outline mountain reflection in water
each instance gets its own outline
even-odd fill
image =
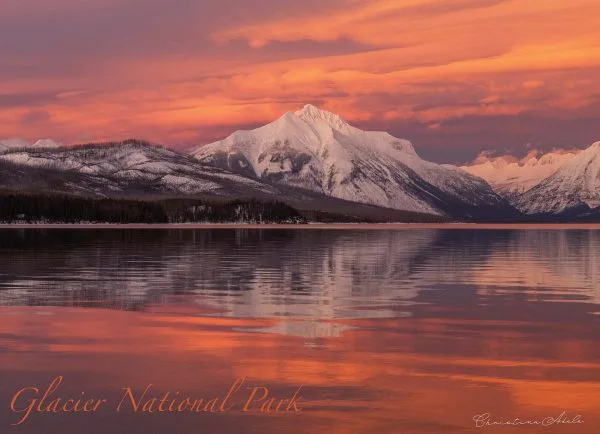
[[[600,342],[598,307],[600,300],[600,233],[593,230],[508,229],[302,230],[195,229],[185,230],[24,230],[0,230],[0,363],[2,399],[25,383],[48,382],[56,375],[64,375],[72,389],[114,394],[123,386],[153,383],[170,390],[223,392],[239,376],[285,390],[304,384],[307,406],[301,415],[253,416],[239,414],[191,416],[94,415],[36,419],[18,429],[24,432],[95,432],[212,432],[451,433],[476,432],[472,417],[487,412],[504,419],[583,414],[583,425],[491,427],[495,431],[588,433],[600,428]],[[0,427],[15,421],[5,408],[0,408]]]

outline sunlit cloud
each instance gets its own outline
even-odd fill
[[[383,129],[412,140],[434,158],[450,145],[460,154],[476,155],[482,148],[521,147],[530,141],[542,146],[584,146],[600,138],[599,124],[600,86],[595,78],[600,70],[600,4],[593,0],[529,2],[522,0],[460,0],[453,2],[437,0],[336,0],[312,1],[303,7],[292,1],[259,0],[251,8],[238,0],[219,2],[180,0],[174,2],[105,0],[93,4],[61,0],[50,13],[45,2],[33,0],[27,4],[10,0],[0,5],[0,54],[4,60],[0,78],[0,137],[20,136],[30,139],[50,136],[67,143],[134,136],[171,144],[202,144],[226,135],[238,128],[249,128],[274,119],[309,102],[337,112],[360,127]],[[130,20],[141,8],[145,10],[143,23]],[[13,36],[16,29],[31,29],[18,39]]]

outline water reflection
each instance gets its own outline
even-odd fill
[[[134,230],[130,231],[0,230],[0,305],[108,307],[129,310],[144,310],[150,305],[170,303],[179,297],[194,301],[198,308],[233,317],[282,317],[292,319],[319,320],[408,316],[424,312],[422,305],[447,307],[451,305],[478,306],[468,313],[474,315],[492,306],[531,302],[578,302],[569,311],[597,312],[600,293],[600,232],[591,230],[394,230],[390,231],[330,230]]]
[[[56,374],[66,375],[68,390],[84,390],[114,397],[124,385],[142,388],[151,381],[162,389],[217,394],[241,376],[282,393],[305,384],[306,410],[300,415],[261,415],[145,416],[107,412],[90,417],[37,418],[18,430],[28,433],[125,432],[312,433],[477,433],[471,417],[486,412],[507,419],[583,414],[582,426],[488,428],[494,431],[580,433],[596,432],[600,426],[600,343],[598,306],[600,285],[600,235],[594,230],[424,230],[278,230],[0,231],[0,366],[2,399],[24,384],[49,382]],[[0,408],[0,426],[8,426],[15,416]]]

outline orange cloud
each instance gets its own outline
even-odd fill
[[[316,103],[362,125],[381,120],[385,129],[393,129],[398,120],[442,135],[451,129],[438,127],[445,121],[466,118],[492,118],[536,115],[544,118],[587,117],[598,120],[597,109],[600,86],[595,78],[600,70],[600,2],[588,0],[529,2],[521,0],[347,0],[327,0],[316,9],[299,9],[281,1],[276,12],[219,22],[195,38],[208,40],[212,51],[202,56],[140,54],[129,59],[98,57],[98,65],[79,75],[68,70],[56,75],[0,79],[0,93],[12,95],[9,100],[54,92],[55,98],[35,104],[3,104],[0,97],[0,136],[52,136],[65,142],[111,137],[138,136],[165,142],[206,142],[237,128],[267,122],[308,102]],[[24,67],[28,59],[8,59],[9,64]],[[44,118],[29,115],[33,109],[49,113]],[[172,37],[193,37],[184,33]],[[412,139],[410,130],[402,134]]]

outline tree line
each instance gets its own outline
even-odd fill
[[[63,195],[13,192],[0,192],[0,222],[9,223],[79,223],[83,222],[98,223],[199,223],[207,222],[214,223],[236,222],[255,223],[306,223],[305,219],[298,211],[284,203],[275,201],[263,202],[252,199],[248,200],[214,201],[197,199],[139,200],[104,198],[93,198]]]

